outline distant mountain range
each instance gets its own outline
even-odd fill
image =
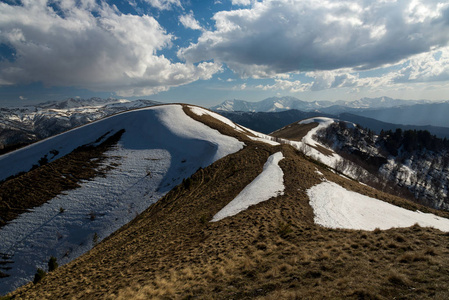
[[[394,130],[399,127],[403,130],[426,130],[440,138],[449,138],[449,127],[428,126],[408,125],[397,124],[385,122],[351,113],[332,114],[317,112],[306,112],[294,109],[277,112],[237,112],[217,111],[222,115],[236,123],[240,124],[248,128],[264,133],[268,134],[276,130],[294,122],[300,120],[319,116],[333,118],[351,122],[361,125],[362,127],[370,129],[376,133],[380,133],[383,130]]]
[[[268,117],[268,119],[261,119],[262,116],[252,115],[255,128],[242,121],[249,116],[240,112],[253,113],[277,113],[292,110],[298,110],[303,112],[289,114],[294,116],[298,115],[299,119],[312,116],[323,116],[336,117],[340,119],[355,122],[378,132],[382,129],[393,129],[397,128],[408,129],[427,130],[440,137],[449,137],[446,127],[449,127],[449,101],[441,102],[434,102],[427,100],[404,100],[385,97],[373,98],[363,98],[353,101],[317,101],[311,102],[303,101],[293,97],[273,97],[257,102],[251,102],[240,100],[229,100],[210,108],[237,122],[242,122],[241,124],[262,132],[270,132],[295,121],[284,114],[279,120],[277,116]],[[236,115],[231,114],[236,112],[241,113]]]
[[[425,125],[449,127],[449,102],[442,102],[438,103],[424,103],[407,106],[405,106],[386,108],[371,109],[355,111],[352,113],[362,116],[376,119],[385,122],[397,123],[409,125],[419,125],[423,126]]]
[[[293,109],[305,111],[316,111],[333,114],[363,109],[371,109],[388,108],[402,106],[408,106],[418,104],[428,104],[433,102],[426,100],[409,100],[395,99],[387,97],[371,98],[363,98],[353,101],[346,101],[342,100],[336,101],[314,101],[312,102],[300,100],[294,97],[273,97],[257,102],[252,102],[241,100],[227,100],[216,106],[210,107],[211,110],[220,111],[269,112],[276,112]]]

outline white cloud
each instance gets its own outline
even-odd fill
[[[303,74],[308,78],[310,82],[304,83],[299,80],[274,79],[274,84],[260,85],[255,87],[265,90],[287,91],[292,93],[310,91],[321,91],[330,89],[349,88],[355,91],[362,89],[367,89],[373,91],[381,91],[387,89],[413,89],[410,84],[415,84],[428,83],[429,89],[437,89],[441,88],[440,82],[445,82],[449,81],[449,47],[445,47],[425,53],[413,56],[394,65],[390,65],[391,71],[386,72],[379,69],[379,75],[364,76],[360,76],[361,72],[355,72],[351,69],[343,69],[328,71],[317,71],[307,72]],[[431,86],[432,81],[437,84]]]
[[[247,6],[251,4],[251,0],[233,0],[231,1],[232,5]]]
[[[247,87],[246,83],[244,83],[242,84],[236,85],[231,88],[234,90],[245,90]]]
[[[396,82],[421,82],[444,81],[449,80],[449,47],[445,47],[437,50],[415,56],[405,63],[405,67],[398,71],[394,80]]]
[[[180,0],[143,0],[152,6],[161,10],[170,10],[174,7],[182,7]]]
[[[180,23],[186,28],[192,29],[195,30],[202,30],[202,28],[198,21],[195,19],[192,11],[190,11],[190,13],[185,15],[181,15],[179,18]]]
[[[271,85],[259,85],[255,87],[260,89],[267,90],[279,90],[286,91],[294,93],[300,92],[309,91],[311,87],[311,83],[303,83],[299,80],[293,80],[275,79],[275,83]]]
[[[58,15],[47,5],[47,1],[30,1],[23,1],[23,6],[16,6],[0,3],[0,42],[11,46],[16,52],[15,61],[0,61],[0,84],[21,84],[39,81],[48,86],[69,86],[85,88],[95,91],[115,91],[119,96],[146,95],[167,90],[171,87],[186,84],[199,79],[209,79],[215,73],[221,70],[221,64],[206,62],[195,65],[191,63],[173,63],[162,55],[156,53],[172,45],[173,36],[167,33],[153,17],[146,15],[139,16],[122,14],[114,7],[103,3],[99,5],[92,1],[84,0],[75,5],[75,1],[60,1],[53,4],[59,5]]]
[[[449,41],[449,4],[442,4],[436,0],[392,1],[367,1],[359,0],[335,1],[265,0],[252,2],[250,8],[217,12],[213,18],[216,23],[214,30],[205,31],[196,43],[179,51],[178,55],[190,62],[213,60],[226,63],[231,69],[242,77],[274,77],[275,75],[298,71],[304,72],[320,70],[336,70],[348,68],[355,70],[373,69],[384,65],[397,63],[414,55],[427,52],[432,48],[438,48],[447,45]]]

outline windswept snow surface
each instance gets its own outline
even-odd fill
[[[284,158],[281,152],[277,152],[269,157],[267,161],[264,165],[263,170],[255,179],[238,194],[236,198],[229,203],[216,214],[214,216],[211,222],[219,221],[229,216],[233,216],[253,205],[255,205],[276,196],[283,195],[285,187],[283,180],[283,172],[277,163]]]
[[[412,211],[354,192],[347,190],[335,183],[326,181],[312,187],[307,192],[310,199],[310,203],[315,213],[315,223],[330,228],[336,228],[364,230],[385,229],[400,227],[408,227],[417,223],[423,227],[433,227],[443,231],[449,232],[449,219],[439,217],[433,214]]]
[[[67,191],[41,206],[21,215],[16,219],[0,229],[0,253],[9,255],[12,262],[4,266],[12,268],[6,272],[10,277],[0,279],[0,295],[11,291],[32,279],[37,268],[47,269],[47,262],[51,256],[55,256],[60,264],[65,264],[91,249],[96,240],[94,236],[100,241],[131,220],[200,167],[204,167],[229,154],[234,153],[243,148],[244,144],[236,139],[225,135],[187,116],[180,105],[167,105],[126,112],[82,127],[0,157],[0,169],[4,177],[7,170],[14,169],[13,173],[21,169],[13,168],[13,164],[21,163],[23,171],[29,169],[32,158],[55,149],[65,154],[79,146],[93,141],[107,132],[126,129],[116,147],[105,153],[107,158],[105,165],[119,164],[115,168],[107,172],[105,177],[99,177],[80,183],[80,188]]]

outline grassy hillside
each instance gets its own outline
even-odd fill
[[[395,297],[403,299],[449,299],[447,284],[449,276],[449,235],[436,230],[414,226],[410,228],[371,232],[351,230],[331,230],[315,225],[306,190],[322,180],[316,170],[322,172],[325,178],[353,191],[405,206],[417,205],[359,184],[335,174],[320,164],[308,159],[288,145],[274,147],[252,141],[211,117],[191,115],[223,132],[239,137],[247,146],[239,152],[220,159],[207,168],[198,170],[191,178],[174,189],[131,222],[103,241],[88,253],[50,273],[38,284],[29,284],[7,296],[12,298],[45,299],[75,298],[80,299],[146,299],[150,298],[171,299],[232,299],[258,298],[263,299],[347,299],[391,299]],[[284,172],[285,194],[252,207],[234,216],[215,223],[209,222],[213,215],[229,202],[260,173],[268,156],[281,150],[285,158],[279,163]]]

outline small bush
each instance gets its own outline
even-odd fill
[[[65,210],[62,206],[61,208],[60,206],[59,211],[61,214],[64,213]]]
[[[392,273],[388,278],[388,282],[394,285],[401,286],[407,286],[409,283],[408,279],[402,274],[396,273]]]
[[[54,149],[50,151],[50,154],[54,155],[53,156],[53,158],[59,154],[59,151],[55,149]]]
[[[40,158],[38,162],[38,163],[40,166],[44,165],[48,163],[48,159],[46,154],[45,156]]]
[[[382,231],[380,228],[376,227],[373,232],[375,234],[380,234]]]
[[[98,240],[99,238],[97,233],[95,232],[92,239],[93,243],[94,247],[95,246],[97,245],[99,241]]]
[[[202,224],[206,224],[208,220],[209,219],[207,215],[202,215],[200,218],[200,223]]]
[[[280,236],[280,237],[284,238],[284,239],[289,237],[289,236],[293,231],[290,224],[281,222],[278,225],[278,232]]]
[[[33,283],[36,284],[40,282],[46,275],[46,272],[40,268],[38,268],[36,273],[34,277]]]
[[[188,189],[186,190],[190,189],[191,183],[192,183],[190,178],[186,178],[188,179],[183,179],[183,182],[182,182],[185,189]]]
[[[56,257],[52,256],[51,257],[49,260],[48,265],[48,271],[51,272],[55,270],[58,266],[57,260]]]

